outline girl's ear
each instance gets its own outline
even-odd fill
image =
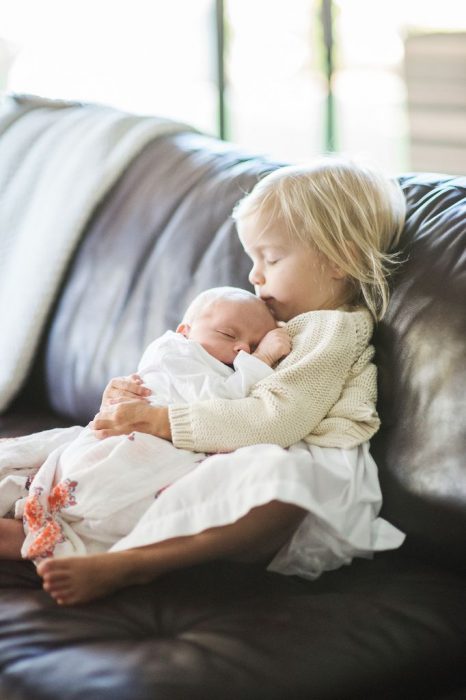
[[[350,264],[350,269],[355,267],[359,258],[359,254],[358,249],[354,241],[346,241],[346,254],[349,260]],[[328,260],[331,274],[334,279],[340,280],[348,277],[349,273],[344,271],[343,269],[334,262]]]
[[[189,338],[189,335],[191,328],[190,324],[182,323],[180,324],[179,324],[176,330],[177,333],[181,333],[184,337]]]
[[[317,255],[320,256],[322,268],[329,274],[331,279],[341,280],[347,277],[347,273],[335,262],[330,259],[327,255],[317,250]]]
[[[338,280],[344,279],[347,275],[347,273],[343,271],[341,267],[340,268],[337,264],[330,262],[329,262],[331,277]]]

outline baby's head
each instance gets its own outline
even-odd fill
[[[217,287],[205,291],[198,295],[190,305],[184,315],[182,323],[176,329],[186,337],[200,343],[209,354],[227,365],[231,365],[239,351],[243,350],[248,353],[253,353],[261,340],[268,332],[276,328],[276,322],[264,302],[253,294],[243,289],[232,287]]]
[[[377,320],[385,313],[389,297],[388,274],[396,264],[396,254],[390,253],[399,241],[405,218],[405,199],[398,183],[372,168],[342,157],[327,156],[307,165],[297,165],[278,169],[262,179],[246,197],[239,202],[233,214],[245,249],[260,250],[260,237],[270,231],[286,243],[307,248],[320,262],[316,269],[309,271],[316,279],[313,287],[326,285],[329,291],[327,297],[322,293],[314,305],[309,301],[310,308],[330,308],[344,304],[365,304]],[[319,276],[321,265],[329,267],[331,277]],[[262,274],[264,287],[263,297],[268,298],[267,280]],[[259,294],[261,282],[250,278]],[[255,242],[249,232],[258,231]],[[281,316],[286,321],[286,308]],[[243,241],[242,226],[246,231]]]

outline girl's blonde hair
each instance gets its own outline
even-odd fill
[[[352,288],[351,303],[365,303],[376,320],[381,319],[386,311],[389,299],[388,277],[398,262],[398,254],[392,250],[398,243],[404,225],[406,206],[404,196],[398,182],[373,168],[343,157],[326,156],[308,165],[297,165],[280,168],[259,181],[252,191],[239,202],[233,213],[233,218],[237,221],[259,212],[267,214],[271,220],[281,221],[289,235],[313,247],[344,272]]]

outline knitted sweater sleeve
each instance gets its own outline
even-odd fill
[[[287,447],[309,435],[326,415],[340,396],[352,366],[369,342],[372,326],[359,312],[319,311],[301,315],[287,324],[294,348],[272,375],[256,384],[248,397],[232,401],[215,399],[192,404],[170,406],[169,413],[173,443],[179,448],[207,452],[226,452],[252,444],[272,443]]]

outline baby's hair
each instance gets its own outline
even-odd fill
[[[212,303],[220,299],[229,299],[237,301],[245,301],[249,302],[254,301],[261,304],[264,304],[259,298],[249,291],[239,288],[227,286],[222,286],[208,289],[200,293],[190,304],[184,314],[182,322],[186,324],[192,324],[196,317],[208,307]]]
[[[398,254],[392,250],[398,243],[404,224],[406,208],[405,198],[397,181],[386,176],[374,168],[340,156],[325,156],[308,165],[297,165],[280,168],[264,177],[235,207],[233,217],[237,222],[260,211],[274,221],[282,221],[287,234],[316,249],[344,272],[352,288],[351,303],[365,303],[376,320],[381,320],[387,308],[389,299],[388,277],[398,263]]]

